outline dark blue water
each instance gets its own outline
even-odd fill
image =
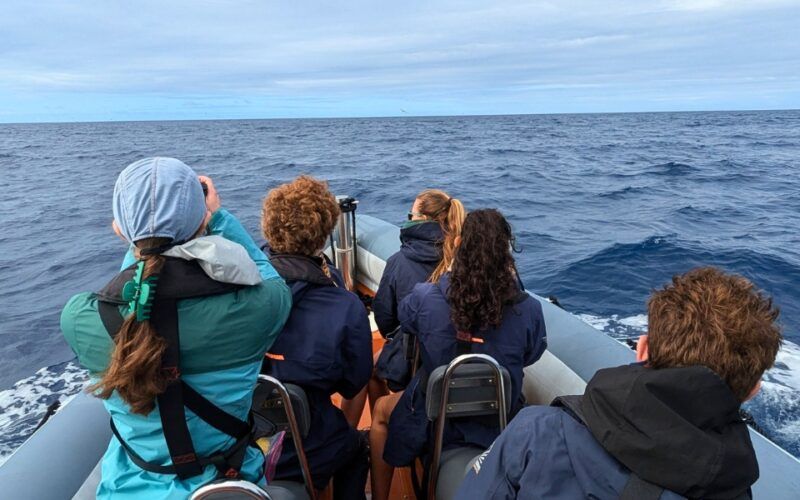
[[[543,294],[555,294],[566,308],[617,337],[633,336],[646,329],[644,302],[651,289],[693,266],[712,264],[746,275],[771,294],[782,308],[786,338],[797,343],[800,332],[800,237],[796,228],[800,207],[800,111],[768,112],[624,114],[428,118],[0,125],[0,390],[0,448],[2,456],[27,434],[48,401],[79,389],[86,377],[66,361],[73,358],[58,331],[59,311],[71,293],[99,288],[117,268],[126,246],[111,233],[111,193],[116,174],[130,162],[148,155],[174,156],[215,179],[225,204],[257,235],[261,200],[269,188],[305,172],[328,180],[336,193],[353,195],[361,201],[359,211],[401,223],[416,193],[425,188],[439,187],[462,199],[468,208],[498,207],[511,219],[524,250],[518,260],[527,287]],[[790,342],[766,378],[763,393],[749,407],[770,436],[795,454],[800,454],[800,349]]]

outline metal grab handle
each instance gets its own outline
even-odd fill
[[[443,437],[446,420],[445,416],[449,402],[449,391],[451,379],[457,367],[470,362],[477,362],[488,365],[494,370],[497,390],[500,433],[504,430],[507,424],[507,418],[505,386],[501,367],[494,358],[485,354],[465,354],[457,357],[448,364],[442,379],[442,396],[436,426],[434,438],[434,448],[428,486],[428,500],[435,500],[436,487],[443,444]]]
[[[261,374],[258,378],[259,381],[270,383],[275,386],[283,403],[286,412],[289,425],[301,470],[305,486],[311,500],[316,500],[317,496],[311,478],[311,474],[303,446],[302,441],[302,437],[299,429],[289,393],[285,386],[277,379],[268,375]]]

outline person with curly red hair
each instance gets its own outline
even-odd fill
[[[303,442],[315,489],[323,490],[333,478],[333,499],[364,499],[368,468],[368,451],[365,437],[349,425],[342,411],[331,403],[331,394],[338,393],[347,398],[352,398],[364,388],[373,372],[371,331],[366,309],[358,297],[345,288],[341,275],[326,259],[322,251],[336,223],[340,210],[337,202],[325,183],[309,176],[301,176],[293,181],[273,189],[264,200],[262,214],[262,230],[267,243],[272,264],[291,289],[293,302],[291,313],[281,333],[265,357],[262,371],[284,382],[299,385],[307,394],[311,409],[310,432]],[[300,466],[292,442],[288,441],[277,465],[276,479],[302,480]]]

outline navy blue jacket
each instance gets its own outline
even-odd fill
[[[534,406],[523,409],[483,456],[470,469],[455,498],[471,500],[530,498],[553,499],[593,498],[602,500],[619,498],[633,470],[643,479],[664,489],[660,499],[695,498],[740,498],[749,494],[749,487],[758,479],[758,468],[747,428],[738,415],[739,402],[724,382],[707,368],[698,366],[655,370],[638,364],[597,371],[580,403],[581,418],[562,408]]]
[[[391,332],[399,325],[398,314],[398,305],[411,291],[416,284],[427,281],[441,259],[441,246],[443,238],[441,228],[437,222],[423,222],[403,228],[400,232],[401,249],[388,259],[375,297],[372,304],[375,320],[382,335],[386,335]]]
[[[272,254],[270,260],[277,271],[285,279],[291,290],[293,302],[291,313],[282,331],[268,352],[261,371],[284,382],[299,385],[306,391],[311,409],[311,429],[304,441],[304,445],[316,488],[323,489],[337,468],[337,460],[353,448],[358,439],[357,431],[349,426],[341,410],[332,404],[330,396],[337,392],[346,398],[352,398],[367,384],[372,372],[372,348],[371,331],[366,309],[357,296],[345,289],[338,271],[330,267],[331,277],[326,276],[321,266],[321,259],[301,256]],[[276,472],[276,478],[297,478],[301,475],[293,444],[287,439]]]
[[[456,331],[450,319],[450,308],[446,298],[450,274],[444,274],[438,284],[426,283],[418,284],[400,305],[399,314],[403,331],[417,336],[420,344],[422,366],[402,395],[390,418],[389,433],[383,458],[394,467],[408,465],[415,458],[425,454],[429,438],[428,432],[429,426],[425,411],[425,388],[421,386],[423,372],[431,373],[435,368],[449,363],[455,357],[457,348]],[[505,307],[501,325],[479,333],[484,342],[473,344],[473,352],[489,354],[508,370],[511,380],[512,417],[522,406],[521,387],[524,367],[532,364],[540,358],[546,348],[546,331],[540,302],[528,295],[523,301]],[[489,423],[483,419],[451,421],[446,425],[444,447],[464,445],[488,447],[499,433],[495,418]]]

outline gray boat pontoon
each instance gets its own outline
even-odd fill
[[[107,414],[100,401],[82,392],[49,420],[14,453],[0,469],[0,498],[41,500],[79,498],[93,498],[100,472],[99,461],[111,437]],[[586,383],[598,369],[633,362],[634,354],[630,349],[542,298],[536,296],[542,303],[548,334],[548,350],[536,364],[526,369],[523,389],[529,404],[549,404],[555,396],[567,394],[582,394]],[[752,441],[758,456],[761,476],[753,489],[755,499],[800,499],[800,461],[758,433],[751,430]],[[393,225],[372,217],[362,215],[357,218],[356,280],[369,290],[376,290],[387,258],[399,249],[399,229]]]

